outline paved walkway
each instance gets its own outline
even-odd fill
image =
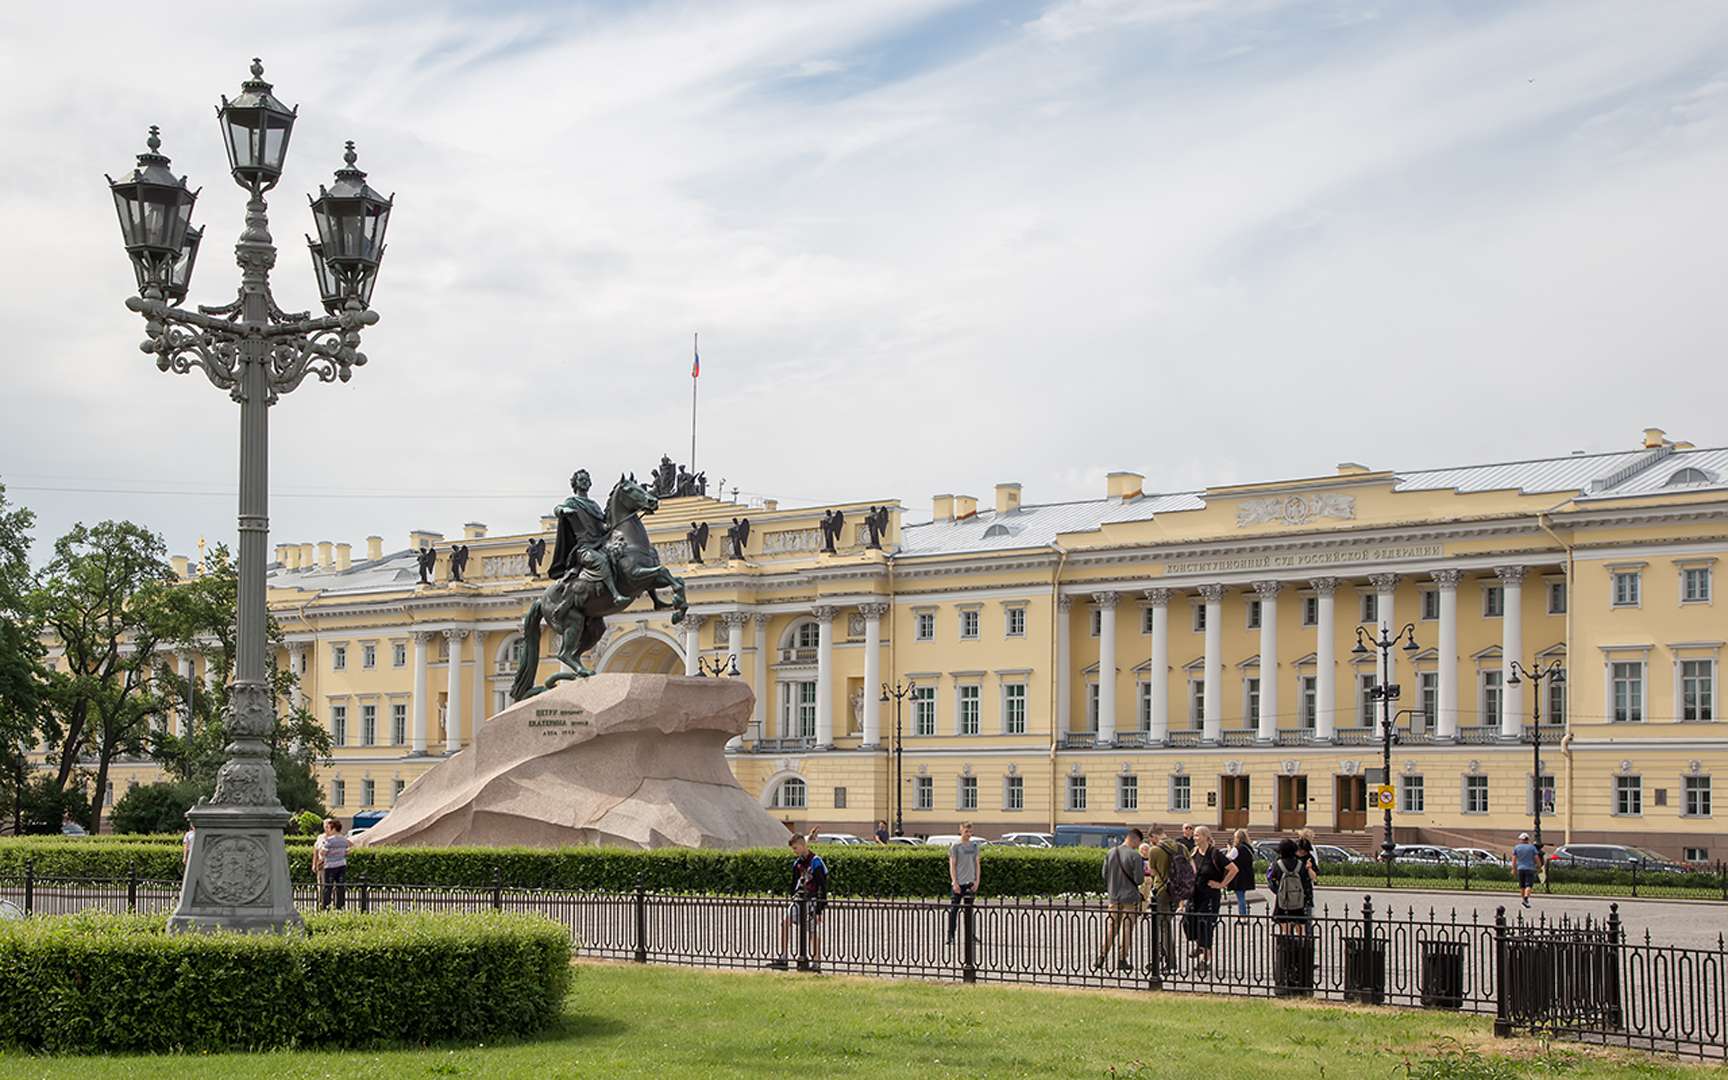
[[[1461,922],[1474,918],[1491,923],[1499,906],[1505,905],[1509,919],[1522,915],[1528,920],[1536,917],[1606,920],[1611,906],[1616,903],[1629,940],[1641,941],[1646,929],[1655,943],[1696,948],[1716,948],[1728,927],[1728,905],[1720,902],[1657,900],[1571,896],[1544,896],[1538,891],[1532,898],[1532,910],[1522,910],[1516,893],[1420,892],[1408,889],[1319,888],[1316,905],[1336,908],[1344,904],[1359,913],[1364,895],[1372,897],[1376,912],[1384,912],[1388,904],[1401,914],[1412,908],[1425,917],[1431,908],[1436,915],[1449,916],[1455,911]]]

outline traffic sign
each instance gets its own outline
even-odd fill
[[[1377,808],[1384,810],[1393,808],[1394,800],[1394,790],[1392,786],[1387,784],[1381,784],[1375,790]]]

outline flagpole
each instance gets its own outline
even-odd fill
[[[699,380],[699,367],[693,366],[692,373],[692,427],[690,461],[689,471],[692,476],[697,472],[696,463],[697,433],[697,388]],[[699,333],[693,333],[693,357],[699,358]],[[700,363],[698,359],[692,363]]]

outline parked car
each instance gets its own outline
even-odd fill
[[[958,834],[938,834],[930,836],[924,841],[924,845],[946,848],[961,841]]]
[[[855,845],[864,845],[870,842],[854,834],[844,833],[822,833],[814,836],[814,842],[819,843],[842,845],[850,846]]]
[[[914,837],[910,837],[901,835],[891,836],[888,841],[888,845],[911,846],[924,846],[924,841]]]
[[[1436,845],[1415,844],[1411,845],[1394,845],[1394,861],[1401,862],[1445,866],[1463,865],[1463,858],[1451,849]]]
[[[1509,866],[1509,860],[1505,857],[1488,849],[1473,847],[1451,849],[1465,862],[1473,866],[1490,866],[1503,868]]]
[[[1058,825],[1052,839],[1054,846],[1088,846],[1100,848],[1113,847],[1121,843],[1127,832],[1129,825]]]
[[[996,843],[1006,846],[1015,846],[1033,848],[1050,848],[1054,846],[1054,834],[1041,832],[1011,832],[1003,835]]]
[[[75,822],[68,821],[63,824],[61,830],[62,836],[70,836],[83,837],[88,835],[87,830],[83,827]]]
[[[1636,867],[1639,871],[1667,873],[1688,873],[1692,870],[1684,864],[1645,849],[1623,845],[1597,844],[1564,844],[1555,848],[1549,856],[1551,863],[1564,867],[1630,870]]]
[[[1321,844],[1316,844],[1313,851],[1321,864],[1371,863],[1373,860],[1357,851],[1337,845]]]

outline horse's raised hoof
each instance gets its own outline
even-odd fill
[[[683,607],[679,607],[674,611],[670,621],[675,624],[682,622],[687,614],[687,608]]]

